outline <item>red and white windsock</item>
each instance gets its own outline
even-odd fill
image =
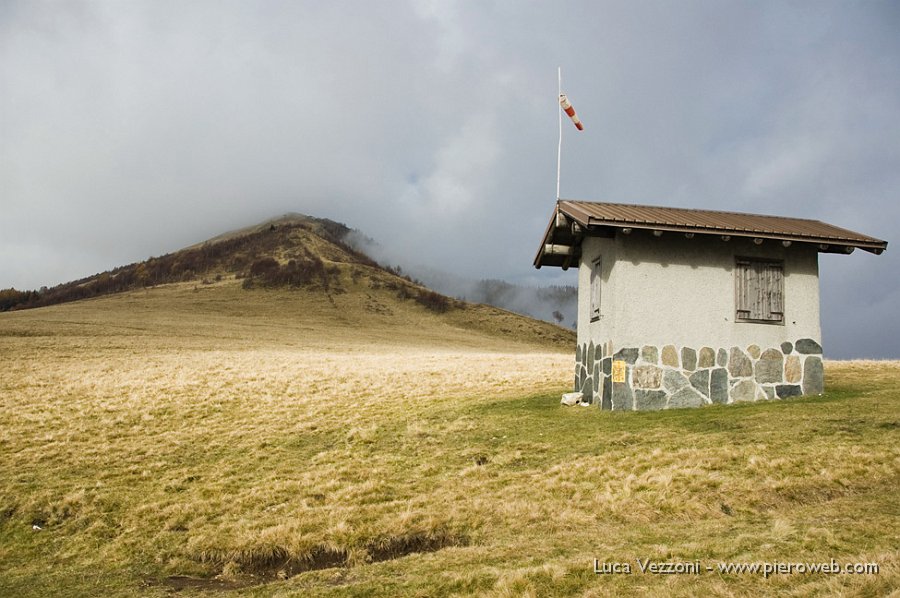
[[[583,125],[576,113],[572,105],[565,94],[560,94],[559,99],[560,105],[564,111],[571,119],[578,130],[580,131],[584,129]]]

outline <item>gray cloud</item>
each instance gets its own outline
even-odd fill
[[[332,218],[364,231],[397,254],[469,278],[502,278],[524,284],[573,284],[573,273],[531,269],[531,260],[554,202],[556,155],[556,66],[563,65],[564,87],[586,125],[586,131],[564,130],[562,196],[813,217],[893,241],[900,208],[900,39],[900,11],[890,3],[770,3],[564,2],[550,3],[413,1],[405,2],[0,2],[0,287],[30,288],[61,282],[178,248],[214,234],[291,210]],[[900,356],[900,324],[891,312],[898,293],[896,249],[879,256],[822,257],[823,336],[830,355]]]

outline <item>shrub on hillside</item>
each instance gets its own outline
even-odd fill
[[[416,301],[428,309],[438,313],[443,313],[449,310],[451,306],[451,301],[445,296],[433,291],[420,291],[415,298]]]
[[[250,267],[250,276],[266,278],[271,276],[280,269],[280,265],[278,261],[271,257],[265,257],[254,262]]]
[[[335,266],[328,268],[321,259],[311,254],[304,258],[292,260],[283,265],[271,258],[264,258],[256,262],[251,266],[249,276],[243,282],[243,288],[250,288],[254,286],[273,287],[289,286],[294,287],[320,287],[327,290],[338,282],[339,269]]]

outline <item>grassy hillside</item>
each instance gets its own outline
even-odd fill
[[[828,363],[826,397],[656,413],[612,413],[558,404],[572,377],[572,338],[558,328],[478,305],[438,313],[341,269],[341,293],[242,287],[240,280],[172,285],[0,316],[0,596],[204,594],[217,589],[236,596],[454,595],[615,596],[888,595],[900,588],[900,513],[896,497],[900,488],[900,363]],[[657,575],[637,572],[637,558],[703,563],[802,562],[878,563],[878,574],[738,574]],[[633,574],[594,574],[594,563],[630,562]]]

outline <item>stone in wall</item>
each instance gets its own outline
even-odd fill
[[[747,347],[746,352],[752,359],[759,359],[761,351],[760,346],[752,344]]]
[[[728,364],[728,354],[725,349],[719,347],[717,354],[717,362],[716,364],[720,367],[726,367]]]
[[[710,347],[703,347],[699,352],[698,362],[697,367],[702,368],[710,368],[715,366],[715,351]]]
[[[641,353],[641,359],[645,362],[654,365],[658,363],[658,350],[656,346],[647,345],[642,348]]]
[[[683,347],[681,352],[682,364],[682,369],[689,371],[693,371],[696,369],[697,361],[697,355],[696,351],[692,348],[687,347]]]
[[[584,376],[582,380],[582,384],[579,389],[583,394],[583,401],[589,403],[593,402],[593,382],[591,377]]]
[[[611,376],[611,371],[612,357],[605,357],[602,361],[602,373],[606,376]]]
[[[724,404],[728,402],[728,371],[724,368],[717,368],[710,371],[710,399],[715,403]]]
[[[775,388],[769,384],[765,386],[761,387],[765,394],[767,399],[770,400],[775,399],[776,395],[775,394]]]
[[[821,394],[824,390],[824,372],[822,359],[817,356],[809,356],[804,360],[802,390],[804,395],[810,395]]]
[[[782,343],[781,344],[781,348],[782,352],[786,355],[789,355],[793,350],[793,344],[790,342],[784,342]]]
[[[689,380],[678,370],[665,370],[663,377],[663,388],[670,393],[674,393],[682,389],[682,388],[690,386]]]
[[[662,379],[662,369],[654,365],[639,365],[634,368],[632,375],[635,388],[648,389],[659,389]]]
[[[667,345],[663,347],[661,358],[662,364],[667,366],[677,368],[679,367],[678,354],[676,348],[672,345]]]
[[[798,353],[805,354],[822,354],[822,347],[816,341],[806,338],[805,339],[801,339],[796,342],[795,348]]]
[[[575,368],[575,376],[574,391],[580,391],[586,377],[586,369],[582,363],[576,363]]]
[[[620,383],[614,382],[612,386],[612,401],[611,408],[614,410],[633,410],[633,395],[631,386],[628,384],[626,375],[626,382]]]
[[[784,373],[784,381],[791,384],[795,384],[801,382],[802,371],[801,366],[800,357],[795,355],[788,355],[785,360]]]
[[[591,363],[595,360],[594,358],[595,346],[592,340],[588,345],[586,354],[584,360],[587,363]]]
[[[601,408],[607,410],[611,409],[612,385],[611,376],[607,375],[603,375],[602,380],[602,401]]]
[[[659,410],[665,408],[667,401],[667,392],[660,390],[648,390],[634,389],[633,405],[635,410],[645,411],[648,410]]]
[[[696,407],[702,406],[705,402],[702,396],[695,390],[691,387],[684,387],[673,394],[668,398],[667,408],[673,408]]]
[[[771,383],[781,383],[784,377],[783,368],[783,355],[778,349],[768,349],[760,355],[758,360],[755,365],[755,377],[757,382],[762,384]]]
[[[636,348],[621,348],[613,357],[613,359],[618,360],[624,360],[627,364],[632,365],[636,362],[639,355],[639,350]]]
[[[748,356],[738,347],[732,347],[729,356],[729,367],[728,365],[729,374],[733,377],[748,377],[753,374],[752,363]]]
[[[581,345],[576,345],[576,358],[575,356],[576,363],[578,363],[582,361],[582,354],[583,350]]]
[[[737,382],[731,389],[731,396],[732,402],[746,402],[755,401],[757,388],[756,384],[753,380],[745,379]]]
[[[710,371],[706,369],[695,371],[689,378],[690,384],[694,388],[704,396],[708,398],[710,395]]]
[[[786,398],[796,396],[800,396],[802,392],[800,385],[786,384],[784,385],[776,385],[775,390],[776,393],[779,398]]]

